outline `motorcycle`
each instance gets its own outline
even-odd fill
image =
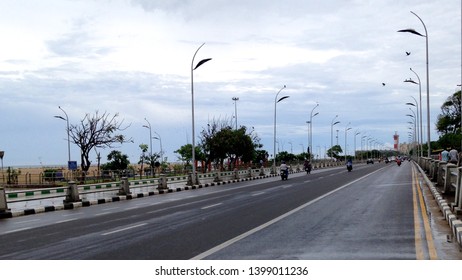
[[[352,171],[352,165],[347,165],[347,169],[349,173],[350,172]]]
[[[305,170],[307,174],[310,174],[312,168],[311,165],[307,165],[309,166],[305,166]]]
[[[401,164],[401,160],[397,160],[397,165],[400,166]]]
[[[281,169],[280,174],[282,180],[287,180],[288,178],[288,170],[282,170]]]

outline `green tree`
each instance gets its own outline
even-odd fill
[[[260,164],[260,162],[264,163],[265,162],[268,160],[269,155],[268,151],[260,149],[256,149],[254,153],[254,158],[252,159],[254,163]]]
[[[140,173],[142,177],[142,175],[144,170],[144,166],[146,153],[148,150],[148,145],[146,144],[140,144],[139,146],[141,150],[142,154],[140,155],[140,159],[138,163],[141,164],[141,169]]]
[[[292,162],[296,160],[297,158],[297,156],[291,153],[289,153],[286,151],[281,151],[283,152],[279,152],[276,156],[276,162],[286,161],[287,162]]]
[[[460,109],[461,103],[461,93],[462,92],[458,91],[446,99],[446,101],[442,104],[441,109],[442,113],[438,116],[436,124],[436,128],[440,136],[436,144],[431,144],[431,147],[434,149],[442,148],[443,149],[451,147],[460,147],[462,139],[461,130],[461,113]],[[422,148],[426,149],[425,147]]]
[[[145,155],[144,160],[146,164],[148,164],[149,167],[153,174],[151,175],[155,175],[155,168],[159,167],[160,165],[159,161],[158,160],[160,157],[160,153],[152,153],[154,154]]]
[[[256,149],[261,147],[258,136],[251,131],[249,133],[245,126],[241,126],[238,130],[233,128],[230,122],[215,120],[206,126],[207,127],[202,130],[200,138],[201,142],[200,146],[202,147],[207,164],[215,163],[217,165],[223,166],[224,160],[229,158],[234,166],[237,159],[241,159],[244,163],[248,163],[256,158]]]
[[[336,145],[327,150],[327,154],[329,157],[339,159],[340,156],[339,155],[343,152],[341,147],[340,145]]]
[[[192,144],[187,144],[182,146],[177,150],[173,152],[179,155],[178,159],[183,162],[186,162],[186,165],[190,165],[190,163],[192,159]],[[196,160],[201,160],[205,158],[200,146],[195,146],[195,154]]]
[[[108,163],[102,165],[102,169],[105,170],[113,170],[122,171],[127,169],[130,163],[127,155],[123,154],[120,151],[114,150],[109,153],[107,157]]]
[[[446,100],[441,107],[442,114],[438,115],[436,126],[437,131],[442,135],[453,133],[460,133],[461,115],[460,107],[461,105],[461,92],[459,91],[450,96]]]
[[[306,153],[308,152],[303,152],[300,154],[296,155],[297,159],[297,160],[302,161],[306,159],[309,159],[310,158],[310,154]],[[311,157],[310,161],[312,159]]]

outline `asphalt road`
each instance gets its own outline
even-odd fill
[[[243,182],[93,206],[89,207],[0,220],[0,259],[149,259],[356,259],[425,259],[438,258],[438,248],[434,248],[431,233],[427,232],[425,212],[419,203],[417,181],[411,163],[406,162],[401,166],[380,164],[355,166],[352,173],[343,168],[316,171],[309,175],[302,173],[291,175],[287,181],[281,181],[278,177]]]

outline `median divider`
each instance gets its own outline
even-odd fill
[[[7,218],[61,210],[73,209],[81,207],[87,207],[100,204],[145,197],[156,195],[210,187],[224,185],[239,182],[279,176],[279,174],[271,174],[271,168],[263,168],[208,173],[204,174],[197,174],[197,184],[187,184],[192,181],[190,176],[184,176],[168,177],[161,175],[161,178],[138,180],[129,180],[124,177],[121,182],[104,183],[102,184],[78,185],[70,181],[68,186],[34,190],[17,191],[3,192],[5,198],[2,202],[2,192],[0,187],[0,218]],[[7,203],[17,203],[38,200],[56,199],[63,196],[62,204],[42,206],[20,210],[2,210],[2,206],[7,209]],[[92,194],[104,194],[105,192],[114,194],[108,197],[92,199],[82,198],[82,196],[86,196]],[[332,163],[330,164],[316,165],[314,169],[342,166],[342,163]],[[295,173],[302,172],[303,168],[298,165],[292,169],[291,173]],[[179,184],[185,184],[182,186],[174,186]],[[142,190],[147,187],[147,191]]]
[[[146,180],[134,180],[130,181],[126,178],[122,178],[122,182],[116,182],[104,184],[100,184],[82,185],[78,186],[73,182],[69,182],[69,185],[64,187],[50,188],[43,190],[12,191],[8,193],[3,192],[5,196],[3,203],[5,209],[9,203],[25,202],[35,200],[42,200],[63,197],[62,204],[56,205],[42,206],[13,211],[8,210],[1,211],[2,203],[1,196],[3,191],[0,191],[0,218],[8,218],[54,211],[59,210],[65,210],[125,200],[163,194],[197,189],[229,183],[249,180],[249,170],[237,172],[238,175],[244,177],[240,179],[233,179],[217,182],[206,183],[206,182],[193,185],[187,185],[188,180],[188,176],[167,177],[163,175],[159,178]],[[117,192],[117,194],[110,197],[93,199],[82,199],[81,196],[95,193],[104,193],[107,192]],[[216,173],[210,173],[208,174],[198,174],[197,178],[202,181],[213,180]],[[220,172],[220,176],[224,178],[235,176],[235,172]],[[132,190],[137,189],[141,190],[144,188],[153,188],[153,190],[143,191],[133,193]],[[253,177],[252,179],[257,179],[271,177],[272,175]],[[185,184],[178,188],[177,184]]]

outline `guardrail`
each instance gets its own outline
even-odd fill
[[[452,211],[459,215],[462,214],[462,168],[454,164],[429,158],[419,158],[417,161],[418,165],[427,173],[430,180],[435,183],[435,187],[437,188],[439,193],[444,196],[448,203],[448,204]]]
[[[457,165],[427,158],[421,158],[416,161],[420,167],[429,176],[424,178],[432,193],[444,217],[448,223],[453,234],[459,245],[462,245],[462,175],[462,167],[458,167]]]

